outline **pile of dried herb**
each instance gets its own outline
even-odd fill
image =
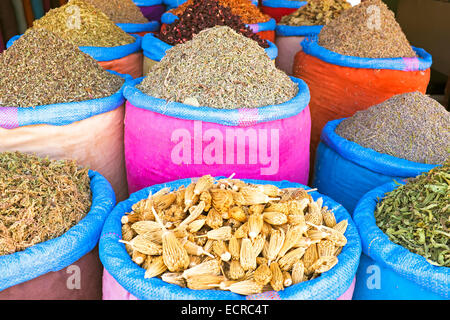
[[[408,180],[406,184],[398,187],[385,195],[381,202],[377,204],[375,215],[377,226],[388,235],[390,240],[404,247],[410,251],[426,258],[429,263],[439,266],[450,267],[450,157],[442,166],[436,167],[429,172]]]
[[[118,91],[124,83],[124,79],[105,70],[90,56],[82,52],[74,45],[45,30],[30,30],[21,37],[9,48],[0,54],[0,107],[31,107],[35,106],[88,100],[110,96]]]
[[[196,290],[219,289],[245,295],[250,295],[272,290],[280,291],[292,285],[316,278],[334,267],[338,262],[338,256],[348,241],[344,234],[348,225],[347,219],[337,222],[333,212],[323,205],[323,199],[313,200],[306,190],[300,188],[280,189],[272,185],[256,185],[232,178],[216,180],[208,174],[186,186],[173,191],[166,188],[133,205],[132,211],[122,216],[122,240],[132,260],[146,270],[145,278],[160,277],[163,281]]]
[[[217,0],[223,6],[231,8],[232,13],[240,17],[242,21],[247,24],[253,24],[257,23],[266,22],[270,20],[270,16],[264,14],[249,0]],[[188,0],[177,8],[167,11],[179,16],[180,16],[188,6],[192,5],[195,0]]]
[[[184,103],[192,105],[226,109],[247,108],[253,108],[283,103],[294,97],[298,91],[298,86],[283,72],[277,69],[264,50],[254,41],[237,33],[227,26],[217,26],[203,31],[194,36],[192,40],[175,46],[168,50],[161,62],[154,66],[138,87],[144,93],[157,98]]]
[[[84,0],[99,9],[103,12],[115,23],[149,23],[148,19],[144,16],[138,6],[131,0]]]
[[[160,31],[158,37],[165,42],[169,44],[174,45],[185,42],[192,39],[193,35],[203,30],[216,26],[228,26],[237,32],[256,41],[263,48],[270,47],[266,40],[262,39],[241,21],[240,17],[232,13],[230,8],[222,6],[215,0],[193,0],[193,3],[187,7],[177,20]]]
[[[353,116],[342,121],[335,130],[337,134],[364,147],[369,148],[381,153],[416,162],[430,164],[442,164],[448,157],[450,150],[450,113],[440,104],[435,100],[419,92],[412,92],[394,96],[380,104],[374,106],[368,109],[356,112]]]
[[[98,9],[83,1],[79,0],[73,0],[60,7],[48,11],[42,18],[35,20],[31,29],[45,29],[54,33],[78,46],[111,47],[129,44],[135,42],[135,38],[125,32],[109,19],[108,16]]]
[[[344,0],[309,0],[307,4],[303,6],[291,14],[286,16],[283,16],[279,23],[283,25],[300,26],[327,25],[327,24],[341,14],[341,12],[352,7],[348,1]]]
[[[14,253],[25,249],[34,245],[60,236],[76,224],[89,212],[91,205],[90,179],[86,168],[80,168],[74,161],[64,160],[58,161],[40,158],[36,156],[15,152],[0,153],[0,256]]]
[[[332,20],[326,25],[323,28],[319,34],[319,45],[339,54],[358,57],[379,58],[415,57],[416,55],[400,26],[395,19],[394,13],[380,0],[366,0],[355,6],[342,12],[337,18]]]

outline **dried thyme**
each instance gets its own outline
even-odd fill
[[[60,236],[76,224],[89,212],[91,205],[91,199],[90,180],[87,168],[80,168],[74,161],[64,160],[58,161],[40,158],[36,156],[15,152],[0,153],[0,256],[14,253],[25,249],[34,245]]]
[[[376,222],[379,228],[388,235],[390,240],[404,247],[410,251],[424,257],[432,264],[439,266],[450,267],[450,157],[444,165],[436,168],[415,178],[409,179],[407,183],[398,187],[385,195],[377,205],[375,213]]]
[[[369,148],[381,153],[416,162],[431,164],[442,164],[448,157],[450,150],[450,113],[441,105],[437,101],[418,92],[414,92],[394,96],[382,103],[365,110],[356,112],[353,116],[342,121],[335,130],[337,134],[364,147]]]
[[[148,19],[144,16],[138,6],[131,0],[84,0],[99,9],[104,13],[115,23],[149,23]]]
[[[103,69],[93,58],[82,52],[72,44],[45,30],[31,30],[20,38],[9,48],[0,55],[0,107],[31,107],[35,106],[88,100],[110,96],[119,90],[124,81],[121,77],[112,74]]]
[[[400,26],[395,19],[395,16],[381,0],[366,0],[355,6],[342,12],[337,18],[325,25],[319,34],[318,44],[332,51],[343,55],[360,57],[377,58],[415,57],[416,55]]]
[[[48,11],[42,18],[35,20],[31,29],[45,29],[54,33],[78,46],[111,47],[129,44],[135,42],[135,38],[125,32],[109,19],[107,15],[102,12],[98,9],[83,1],[79,0],[73,0],[60,7]]]
[[[298,86],[284,73],[276,68],[273,61],[268,57],[264,49],[254,41],[239,34],[227,26],[216,26],[216,27],[204,30],[194,36],[192,40],[175,46],[167,51],[166,56],[155,66],[151,70],[147,76],[138,87],[143,92],[154,97],[199,106],[230,109],[243,108],[253,108],[286,102],[295,96],[298,91]]]

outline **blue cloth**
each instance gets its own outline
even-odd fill
[[[124,90],[124,96],[133,106],[180,119],[197,120],[231,126],[239,126],[242,122],[242,115],[240,109],[219,109],[207,107],[197,107],[176,102],[167,102],[166,100],[152,97],[143,93],[136,87],[144,78],[138,78],[128,83]],[[298,114],[308,106],[310,99],[309,89],[304,81],[298,78],[290,77],[298,85],[299,91],[295,97],[285,103],[257,108],[257,119],[248,119],[258,123],[272,121],[287,118]]]
[[[153,34],[149,33],[144,36],[142,40],[142,49],[145,56],[150,59],[154,61],[160,61],[165,55],[167,50],[171,49],[173,46],[166,43],[157,37]],[[269,41],[267,41],[269,45],[265,50],[270,59],[273,60],[278,56],[278,50],[277,46],[273,43]]]
[[[345,67],[373,69],[387,69],[407,71],[425,70],[431,67],[432,61],[432,56],[423,49],[414,47],[412,47],[418,57],[416,58],[365,58],[342,55],[338,53],[329,50],[323,47],[318,44],[317,36],[313,36],[304,39],[301,44],[304,52],[331,64],[333,64]]]
[[[390,241],[388,236],[377,226],[374,214],[377,204],[384,195],[397,187],[397,183],[391,182],[374,189],[365,194],[356,207],[353,217],[361,238],[362,248],[365,263],[358,272],[357,284],[354,295],[354,299],[416,299],[420,300],[429,299],[450,299],[450,268],[435,266],[427,262],[425,258],[408,250],[401,246]],[[371,281],[370,276],[374,276],[371,272],[367,272],[367,266],[380,267],[379,277],[380,285],[378,289],[368,287],[367,283]]]
[[[90,183],[92,194],[92,205],[90,211],[81,221],[59,237],[32,246],[22,251],[7,255],[0,256],[0,291],[13,286],[33,279],[50,272],[58,271],[72,264],[77,261],[92,250],[97,245],[104,222],[116,203],[115,194],[109,182],[97,172],[89,171]]]
[[[400,180],[409,177],[414,177],[424,172],[431,170],[435,165],[422,164],[380,153],[368,148],[365,148],[351,141],[345,139],[334,132],[336,128],[343,119],[339,119],[328,122],[322,131],[321,138],[317,151],[314,169],[313,186],[317,188],[320,192],[329,196],[340,203],[352,214],[359,199],[367,192],[376,187],[396,179]]]
[[[134,43],[119,46],[111,47],[94,47],[84,46],[78,47],[81,51],[89,55],[93,58],[98,61],[110,61],[122,58],[127,56],[133,53],[140,51],[141,45],[142,37],[138,35],[131,35],[136,39]],[[10,39],[7,43],[7,49],[18,39],[23,35],[16,35]]]
[[[307,4],[307,1],[301,1],[283,0],[262,0],[262,6],[276,8],[288,8],[297,9]]]
[[[122,29],[124,31],[128,33],[150,32],[155,32],[159,31],[160,25],[161,24],[157,21],[151,21],[147,23],[117,23],[116,25]]]
[[[278,24],[276,27],[276,35],[279,36],[286,36],[284,37],[293,36],[304,36],[302,37],[310,36],[318,35],[323,27],[323,25],[311,26],[294,26],[284,25]]]
[[[172,300],[182,299],[193,300],[220,300],[225,299],[230,300],[249,299],[253,298],[221,290],[193,290],[166,283],[157,278],[144,279],[145,270],[133,262],[127,252],[123,243],[119,243],[121,236],[121,219],[124,213],[131,211],[132,205],[143,199],[148,197],[150,191],[154,193],[165,187],[169,187],[173,190],[182,185],[188,185],[192,179],[183,179],[146,188],[131,195],[129,199],[118,204],[108,218],[104,226],[99,244],[99,250],[100,258],[105,268],[123,288],[139,299],[161,300],[165,299]],[[343,207],[329,198],[321,195],[316,192],[310,192],[313,198],[323,197],[324,205],[334,212],[337,221],[347,219],[349,223],[345,235],[348,241],[338,257],[339,261],[337,265],[317,278],[288,287],[278,293],[280,299],[313,299],[317,300],[336,299],[342,295],[350,286],[355,276],[361,251],[360,239],[355,226],[348,213]],[[279,182],[256,180],[243,180],[250,183],[265,184],[273,184],[281,188],[288,188],[297,187],[310,189],[300,184],[283,181]],[[262,299],[266,296],[262,294]]]
[[[140,7],[160,5],[163,4],[163,0],[133,0],[133,1],[136,5]]]

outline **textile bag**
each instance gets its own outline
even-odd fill
[[[290,286],[279,292],[271,291],[249,296],[244,296],[227,291],[215,290],[194,290],[167,283],[158,278],[144,279],[145,270],[133,262],[127,252],[123,243],[118,243],[121,238],[121,219],[126,212],[130,212],[132,205],[143,199],[147,198],[150,192],[155,193],[162,188],[169,187],[173,190],[183,185],[187,185],[193,180],[189,179],[184,179],[153,186],[139,191],[131,195],[129,199],[118,204],[108,218],[104,226],[99,244],[100,258],[105,268],[103,283],[103,300],[175,300],[179,299],[188,300],[281,300],[290,299],[303,300],[307,299],[322,300],[351,300],[353,292],[354,281],[361,251],[360,239],[355,226],[348,212],[340,205],[331,199],[316,192],[309,193],[316,200],[322,196],[324,205],[333,211],[338,222],[344,219],[348,219],[348,226],[345,235],[348,241],[338,256],[339,261],[337,265],[327,272],[315,279]],[[301,184],[284,181],[250,180],[242,179],[247,182],[258,184],[271,184],[281,188],[309,188]]]
[[[260,8],[263,13],[268,15],[275,19],[277,23],[280,21],[283,16],[289,15],[297,10],[301,7],[307,4],[307,1],[303,1],[281,0],[262,0]]]
[[[163,2],[162,0],[133,0],[133,1],[139,8],[144,16],[150,21],[156,21],[160,22],[161,17],[164,12],[166,11],[166,7]]]

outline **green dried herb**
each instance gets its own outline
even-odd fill
[[[91,205],[90,179],[88,173],[88,169],[79,167],[75,161],[67,160],[57,161],[17,152],[5,152],[0,154],[0,256],[20,251],[34,245],[60,236],[76,224],[89,212]]]
[[[379,228],[388,235],[390,240],[404,247],[410,251],[425,257],[432,265],[450,267],[450,161],[450,157],[443,166],[437,167],[428,172],[408,180],[406,184],[398,187],[385,195],[382,201],[378,203],[374,214]]]
[[[253,108],[286,102],[295,96],[298,91],[298,86],[284,73],[276,68],[273,61],[269,58],[263,48],[255,41],[237,33],[227,26],[217,26],[204,30],[195,35],[192,40],[177,45],[167,51],[165,57],[149,71],[148,75],[137,88],[143,92],[154,97],[193,105],[227,109],[246,108]]]
[[[83,0],[96,7],[106,14],[114,23],[149,23],[148,19],[144,16],[137,5],[131,0]]]

